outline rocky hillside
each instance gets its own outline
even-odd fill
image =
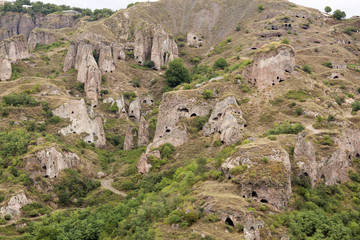
[[[162,0],[157,2],[136,4],[97,21],[88,21],[88,17],[60,12],[34,17],[26,13],[5,12],[0,16],[0,117],[0,239],[284,239],[358,239],[360,235],[360,119],[360,32],[360,19],[337,20],[330,15],[283,0]]]

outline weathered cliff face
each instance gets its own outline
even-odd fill
[[[300,169],[300,175],[302,174],[310,177],[312,187],[324,181],[326,185],[332,185],[344,182],[348,180],[348,169],[352,164],[354,159],[360,157],[360,139],[358,138],[360,131],[348,129],[342,132],[340,136],[334,139],[334,141],[337,146],[331,156],[322,156],[318,153],[317,153],[313,143],[306,141],[306,132],[302,132],[297,136],[297,140],[294,151],[294,158],[297,162],[297,164]]]
[[[13,196],[12,196],[6,205],[0,209],[0,213],[3,218],[6,215],[11,215],[12,217],[16,217],[20,216],[21,212],[20,211],[21,208],[26,205],[32,203],[32,200],[28,199],[24,192],[21,192],[17,194]]]
[[[36,29],[31,32],[29,36],[28,41],[30,48],[33,49],[38,45],[36,44],[47,45],[54,43],[56,41],[55,36],[53,33],[50,33],[46,31],[38,29]]]
[[[7,56],[9,61],[11,61],[11,63],[15,63],[18,59],[19,60],[31,57],[30,56],[27,41],[24,35],[19,35],[5,40],[0,43],[0,55]]]
[[[124,145],[123,149],[126,150],[130,150],[134,148],[134,139],[132,131],[133,128],[131,127],[129,127],[126,132],[124,141]]]
[[[243,132],[244,126],[247,126],[244,119],[242,117],[242,112],[239,106],[236,101],[235,97],[228,97],[222,101],[217,103],[214,110],[209,118],[209,122],[204,125],[203,132],[204,136],[209,136],[215,133],[221,133],[221,141],[227,145],[231,145],[239,140],[243,137]]]
[[[90,119],[85,102],[82,98],[81,100],[71,100],[65,103],[58,108],[54,110],[54,114],[62,118],[69,118],[72,123],[68,126],[60,130],[60,133],[64,135],[73,134],[80,134],[85,133],[87,136],[82,139],[88,143],[94,143],[98,147],[105,147],[106,143],[105,134],[101,117],[95,117],[94,119]]]
[[[164,94],[159,110],[158,120],[155,134],[153,143],[149,146],[154,147],[158,147],[166,143],[170,143],[176,146],[180,146],[187,142],[187,129],[185,125],[179,124],[179,120],[182,118],[189,118],[193,116],[204,116],[208,115],[211,108],[211,104],[204,100],[200,99],[196,97],[196,93],[194,93],[189,96],[181,92],[172,92]]]
[[[8,12],[0,17],[0,41],[18,35],[24,35],[28,39],[31,31],[36,28],[54,29],[69,28],[74,27],[78,20],[78,16],[71,15],[67,14],[60,14],[56,13],[47,15],[46,16],[40,15],[36,15],[34,19],[27,13],[20,13]]]
[[[269,204],[276,208],[280,209],[286,206],[291,194],[291,167],[288,153],[277,143],[269,142],[266,140],[259,140],[259,141],[239,147],[238,152],[232,156],[228,158],[222,166],[222,170],[227,178],[232,179],[232,181],[239,185],[240,193],[243,198],[251,198],[256,201]],[[236,166],[238,168],[232,171]]]
[[[70,152],[60,152],[54,147],[52,147],[39,151],[36,155],[35,161],[28,161],[27,166],[34,164],[38,165],[42,169],[42,173],[44,177],[55,178],[59,175],[61,171],[67,169],[77,167],[80,163],[80,159],[77,154]]]
[[[273,86],[285,80],[288,74],[290,74],[294,71],[295,63],[295,53],[294,49],[290,46],[284,45],[280,45],[274,50],[267,51],[263,52],[260,51],[254,58],[254,62],[252,66],[247,69],[244,73],[244,75],[247,79],[247,80],[260,89],[265,89],[269,87]]]
[[[263,220],[255,218],[254,213],[248,213],[245,220],[244,229],[244,236],[246,240],[261,240],[260,234],[260,230],[265,227],[265,223]]]
[[[139,124],[140,118],[141,111],[140,113],[141,107],[139,98],[137,98],[131,102],[129,106],[128,115],[130,119]]]
[[[152,39],[151,60],[154,61],[155,65],[155,69],[161,69],[161,66],[166,65],[171,61],[178,57],[178,48],[176,43],[174,39],[170,38],[170,36],[166,33],[164,29],[157,27],[154,31],[154,35]]]
[[[115,63],[112,52],[112,48],[110,46],[102,45],[100,48],[99,62],[99,66],[102,72],[111,72],[115,71]]]
[[[19,13],[13,13],[7,12],[9,13],[6,13],[0,17],[0,41],[4,40],[5,39],[10,38],[16,35],[20,35],[22,34],[27,38],[32,30],[34,29],[35,25],[30,15],[29,14]]]
[[[150,56],[150,61],[154,61],[155,65],[154,69],[160,69],[162,65],[167,65],[169,62],[178,57],[178,48],[175,40],[170,38],[170,36],[166,33],[164,29],[158,26],[151,30],[137,30],[135,34],[134,50],[134,54],[135,60],[138,64],[143,65]]]

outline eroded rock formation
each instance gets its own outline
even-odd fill
[[[149,163],[149,158],[154,157],[158,159],[161,159],[161,156],[160,151],[156,150],[153,151],[148,153],[143,153],[139,160],[137,165],[138,173],[140,174],[144,174],[150,172],[150,170],[152,166],[150,162]]]
[[[73,134],[80,134],[85,133],[87,136],[82,139],[88,143],[94,143],[98,147],[104,147],[106,144],[105,134],[101,117],[95,117],[94,119],[90,119],[85,102],[82,98],[81,100],[71,100],[65,103],[58,108],[54,110],[54,114],[62,118],[69,118],[71,122],[70,125],[60,130],[60,133],[64,135]]]
[[[0,44],[0,55],[5,56],[7,56],[8,59],[11,63],[15,63],[18,59],[19,60],[31,57],[30,56],[28,48],[28,44],[26,39],[24,35],[18,35],[20,36],[15,36],[9,39],[3,40]]]
[[[77,167],[80,163],[80,159],[77,154],[70,152],[59,152],[55,147],[51,147],[38,152],[36,155],[36,159],[41,168],[43,169],[44,173],[44,177],[55,178],[59,175],[62,170]]]
[[[286,206],[291,194],[291,167],[288,153],[277,143],[264,140],[259,140],[259,141],[239,147],[238,152],[232,156],[228,158],[222,166],[222,169],[226,177],[239,185],[240,189],[240,193],[243,198],[251,198],[256,201],[271,205],[276,208],[280,209]],[[236,172],[231,169],[237,168]]]
[[[11,63],[6,55],[0,55],[0,81],[6,81],[11,79],[12,73],[12,68]]]
[[[245,71],[244,75],[247,79],[247,80],[260,89],[265,89],[268,87],[273,86],[283,81],[285,81],[287,74],[291,74],[294,70],[295,64],[295,53],[294,49],[290,46],[284,45],[280,45],[273,50],[261,49],[259,51],[255,56],[253,65]]]
[[[312,186],[315,186],[323,181],[324,181],[326,185],[333,185],[347,181],[348,177],[348,169],[352,164],[354,159],[360,157],[360,141],[359,137],[360,131],[348,129],[342,132],[340,136],[334,138],[334,144],[338,146],[329,150],[336,149],[328,156],[324,156],[317,151],[312,142],[306,140],[306,131],[303,132],[298,135],[294,151],[294,157],[300,170],[300,174],[311,177],[310,178]]]
[[[145,146],[149,144],[149,123],[145,120],[146,119],[142,116],[140,120],[138,134],[138,146]]]
[[[24,206],[28,204],[32,203],[32,200],[28,199],[25,193],[26,192],[21,192],[17,194],[13,196],[12,196],[6,205],[0,209],[1,216],[4,217],[5,215],[9,215],[13,217],[17,217],[21,215],[20,209]]]
[[[126,132],[125,136],[124,145],[123,149],[126,150],[132,150],[134,147],[134,139],[132,131],[134,129],[131,127],[129,127]]]
[[[185,125],[179,124],[180,118],[187,118],[197,116],[205,116],[209,114],[211,108],[211,104],[209,102],[200,100],[195,96],[193,96],[197,94],[192,93],[192,96],[187,95],[182,92],[171,92],[163,95],[163,99],[159,109],[159,113],[155,136],[151,147],[158,147],[166,143],[170,143],[176,146],[180,146],[187,142],[187,129]]]
[[[36,29],[31,32],[29,37],[28,40],[29,45],[31,49],[35,49],[38,43],[39,44],[44,45],[48,45],[53,43],[56,41],[55,36],[53,33],[48,32],[44,30]]]
[[[215,133],[221,133],[221,141],[227,145],[231,145],[239,140],[243,137],[243,132],[244,126],[247,126],[242,116],[242,112],[239,106],[236,101],[235,97],[228,97],[222,101],[217,103],[210,117],[209,122],[204,125],[203,132],[204,136],[209,136]]]

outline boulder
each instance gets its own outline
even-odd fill
[[[31,49],[35,49],[38,43],[39,44],[44,45],[48,45],[53,43],[56,41],[55,36],[53,33],[50,33],[46,31],[38,29],[31,31],[28,41],[29,45]]]
[[[114,59],[112,54],[112,50],[110,46],[102,45],[101,44],[100,50],[99,63],[99,67],[102,72],[111,72],[115,71],[115,64]]]
[[[36,155],[36,159],[42,170],[43,168],[44,172],[44,177],[55,178],[59,175],[61,171],[67,169],[77,167],[80,163],[80,159],[77,154],[70,152],[59,152],[55,147],[51,147],[38,152]]]
[[[249,68],[244,71],[244,76],[248,81],[254,85],[259,89],[265,89],[269,87],[273,86],[283,81],[285,81],[287,74],[291,74],[294,70],[295,64],[295,53],[294,49],[290,46],[286,45],[279,45],[273,50],[268,50],[266,45],[256,53],[254,59],[254,63]]]
[[[203,117],[209,114],[211,107],[211,101],[206,101],[201,98],[199,99],[196,95],[198,94],[194,91],[187,91],[185,92],[171,92],[163,94],[163,99],[161,104],[159,108],[159,112],[157,125],[153,143],[149,147],[159,147],[166,143],[170,143],[176,146],[180,146],[187,142],[187,129],[185,125],[179,123],[181,118],[188,118],[192,117],[197,116]]]
[[[246,127],[245,121],[242,116],[242,112],[239,105],[238,105],[236,100],[234,96],[228,97],[220,102],[217,103],[214,110],[211,115],[208,122],[204,125],[203,132],[204,136],[209,136],[215,133],[221,133],[221,141],[227,145],[231,145],[239,140],[243,137],[243,130],[245,125]]]
[[[101,117],[95,117],[94,119],[90,119],[85,102],[82,98],[81,100],[71,100],[65,103],[53,111],[54,115],[64,118],[69,118],[71,122],[70,125],[60,130],[60,133],[64,135],[73,134],[79,134],[85,133],[86,135],[83,140],[88,143],[95,143],[96,146],[101,148],[106,146],[106,140]]]
[[[134,147],[134,139],[132,131],[133,128],[131,127],[129,127],[126,132],[124,143],[124,147],[122,148],[125,150],[132,150]]]
[[[281,209],[286,206],[291,194],[291,167],[288,153],[277,143],[262,139],[252,143],[238,147],[238,151],[226,160],[221,167],[226,177],[230,179],[235,183],[239,185],[240,195],[244,198],[251,198],[256,201],[270,205],[277,209]],[[235,167],[237,170],[232,171]]]
[[[24,206],[28,204],[32,203],[32,200],[28,199],[25,193],[26,192],[21,191],[23,192],[18,193],[10,198],[10,199],[5,206],[0,209],[1,216],[3,217],[6,215],[11,215],[12,217],[16,217],[20,216],[21,213],[20,209]]]
[[[143,116],[141,116],[139,125],[138,136],[138,146],[144,146],[148,145],[150,140],[149,135],[149,124],[145,119]]]

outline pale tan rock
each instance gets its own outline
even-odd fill
[[[132,131],[133,128],[131,127],[129,127],[126,132],[124,143],[124,147],[122,148],[125,150],[132,150],[134,147],[134,139]]]
[[[115,64],[114,59],[112,55],[112,50],[110,46],[102,45],[100,47],[99,66],[99,67],[101,71],[106,73],[115,71]]]
[[[159,159],[161,159],[161,155],[159,150],[157,150],[147,153],[143,153],[139,160],[137,165],[138,173],[141,174],[145,174],[149,172],[152,166],[148,161],[149,156],[151,156],[155,157]]]
[[[70,152],[60,152],[54,147],[50,147],[52,148],[45,149],[37,153],[36,158],[39,164],[43,170],[45,170],[44,176],[47,177],[52,178],[56,178],[60,173],[63,170],[76,167],[80,164],[80,159],[77,154]]]
[[[32,49],[36,49],[34,48],[38,45],[36,44],[47,45],[54,43],[56,41],[55,36],[53,33],[50,33],[46,31],[38,29],[34,29],[30,34],[28,41],[31,50]]]
[[[140,120],[140,113],[141,107],[139,98],[137,98],[131,102],[129,106],[128,115],[129,113],[129,118],[136,122],[137,124]]]
[[[280,45],[273,50],[257,53],[254,58],[254,63],[244,73],[245,78],[259,89],[265,89],[269,87],[273,86],[285,80],[288,74],[290,74],[294,71],[295,63],[295,53],[294,49],[290,46],[284,45]]]
[[[6,81],[11,79],[12,73],[12,68],[11,63],[8,59],[7,56],[0,55],[0,81]]]
[[[138,146],[144,146],[148,145],[150,140],[149,137],[149,124],[145,119],[143,116],[141,116],[139,125],[138,136]]]
[[[60,133],[64,135],[73,134],[80,134],[84,133],[87,135],[82,139],[88,143],[95,143],[96,146],[101,148],[106,146],[106,141],[105,134],[101,117],[95,117],[94,119],[90,119],[85,102],[82,98],[81,100],[71,100],[65,103],[58,108],[53,111],[55,115],[64,118],[69,118],[71,122],[70,125],[60,130]]]
[[[18,193],[10,198],[10,199],[5,206],[0,209],[1,216],[3,217],[6,215],[11,215],[12,217],[16,217],[20,216],[21,212],[20,209],[24,206],[28,204],[32,203],[32,200],[28,199],[24,191],[23,191],[19,193]]]
[[[9,39],[3,40],[0,44],[0,55],[7,56],[8,60],[12,63],[14,63],[18,60],[24,59],[30,57],[27,41],[24,35],[18,35],[20,36],[15,36]]]

